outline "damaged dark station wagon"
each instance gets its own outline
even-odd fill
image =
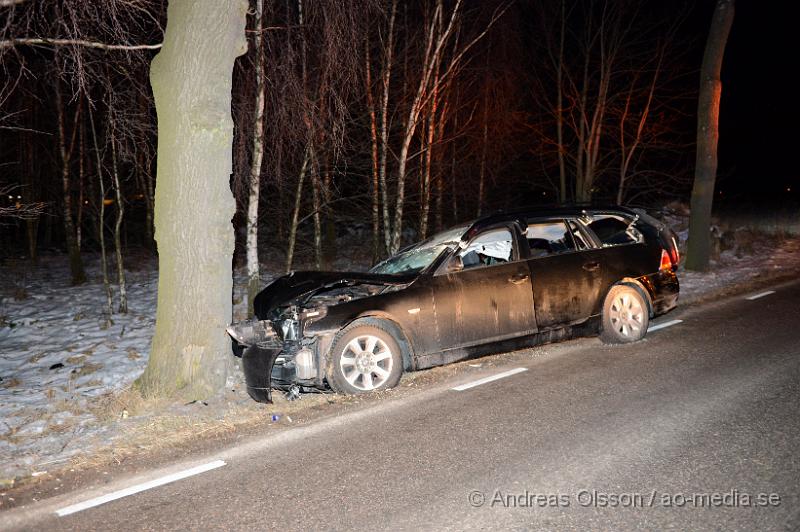
[[[680,287],[675,272],[680,258],[675,235],[665,225],[640,210],[615,207],[603,209],[568,208],[520,211],[490,215],[433,236],[374,266],[369,272],[294,272],[274,280],[254,300],[255,319],[231,325],[227,330],[234,340],[234,353],[242,357],[249,395],[258,402],[271,402],[271,388],[294,392],[324,389],[353,394],[395,387],[404,371],[418,370],[474,357],[597,332],[605,342],[616,343],[637,341],[646,334],[649,320],[676,307]]]

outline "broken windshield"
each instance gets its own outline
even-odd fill
[[[454,249],[469,226],[461,226],[439,233],[422,242],[375,265],[370,271],[371,273],[390,274],[394,275],[419,273],[429,266],[443,252],[448,249]]]

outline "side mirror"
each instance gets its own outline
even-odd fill
[[[459,255],[454,255],[449,261],[446,270],[447,273],[453,273],[461,271],[464,269],[464,265],[462,257]]]

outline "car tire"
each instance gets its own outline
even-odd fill
[[[603,342],[615,344],[635,342],[643,338],[646,334],[649,323],[649,308],[645,299],[641,292],[633,286],[620,284],[613,286],[606,296],[603,307],[601,331],[600,337]]]
[[[365,318],[354,321],[339,332],[334,339],[330,348],[327,372],[327,381],[333,391],[343,394],[362,394],[391,388],[397,385],[403,373],[403,356],[400,343],[391,332],[391,328],[385,321],[372,318]]]

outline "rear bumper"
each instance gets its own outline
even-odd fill
[[[680,289],[678,279],[674,271],[670,270],[665,270],[649,275],[645,277],[646,284],[652,299],[652,308],[654,316],[658,316],[666,313],[674,309],[677,305]]]

